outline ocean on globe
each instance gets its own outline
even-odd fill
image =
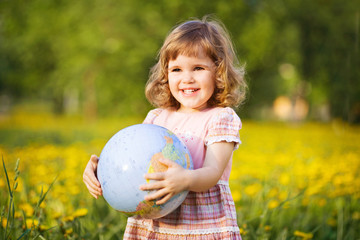
[[[139,190],[139,186],[148,182],[144,178],[144,174],[150,172],[162,172],[167,170],[167,166],[159,162],[158,159],[165,158],[174,161],[186,169],[193,169],[193,165],[190,153],[184,144],[177,138],[175,134],[163,127],[151,124],[138,124],[123,129],[116,133],[105,145],[100,155],[98,164],[97,175],[103,191],[103,195],[105,199],[111,207],[130,216],[137,215],[146,218],[159,218],[168,214],[174,210],[183,202],[189,191],[182,192],[172,197],[169,201],[164,204],[158,205],[153,201],[145,201],[144,198],[149,192]]]

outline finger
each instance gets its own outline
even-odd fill
[[[164,183],[160,181],[155,181],[157,182],[153,182],[146,184],[144,184],[139,187],[140,190],[145,191],[157,190],[162,188],[164,187]]]
[[[91,162],[97,164],[99,160],[98,156],[96,155],[91,155],[90,160]]]
[[[169,167],[173,167],[174,166],[178,164],[174,161],[170,160],[166,158],[159,158],[158,161],[159,161],[163,164]]]
[[[166,175],[162,172],[157,172],[155,173],[146,173],[144,176],[145,179],[150,180],[163,180],[165,176]]]
[[[96,190],[91,189],[90,191],[89,189],[89,192],[91,195],[96,197],[97,198],[99,194],[98,193]]]
[[[98,199],[99,195],[95,193],[90,192],[91,195],[96,199]]]
[[[86,186],[87,186],[88,190],[91,191],[98,193],[98,195],[102,195],[102,191],[101,187],[98,187],[91,182],[89,181],[84,181]]]
[[[90,172],[85,172],[83,176],[83,181],[89,184],[94,187],[100,187],[100,184],[99,183],[91,172],[89,173]]]
[[[94,198],[98,199],[98,196],[90,192],[90,193]]]
[[[88,180],[93,184],[98,187],[101,187],[101,185],[97,178],[96,177],[94,173],[95,172],[89,171],[91,170],[86,170],[85,173],[85,178],[86,176]]]
[[[92,179],[88,176],[86,174],[83,179],[84,183],[88,186],[88,188],[94,189],[95,190],[101,194],[102,192],[102,190],[100,184],[97,184],[90,180]]]
[[[157,191],[149,194],[145,196],[145,200],[149,201],[153,200],[160,199],[167,194],[168,194],[167,190],[165,189],[161,189]]]
[[[99,197],[97,196],[102,194],[99,194],[99,192],[95,189],[91,188],[87,183],[86,185],[89,191],[89,193],[97,199]]]
[[[157,205],[160,205],[165,203],[171,199],[173,195],[171,194],[167,194],[166,196],[157,201],[156,202]]]

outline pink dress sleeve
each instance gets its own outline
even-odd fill
[[[234,142],[235,144],[234,150],[238,148],[239,144],[241,143],[240,139],[239,132],[242,126],[241,120],[232,108],[227,107],[219,111],[211,120],[208,130],[208,132],[205,138],[205,145],[207,146],[216,142],[220,142],[224,141],[229,142]]]
[[[163,109],[158,108],[156,109],[150,110],[147,115],[143,122],[143,124],[153,124],[155,119],[156,119],[163,110]]]

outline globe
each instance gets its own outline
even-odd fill
[[[168,214],[174,210],[183,202],[189,191],[182,192],[174,196],[164,204],[157,205],[155,201],[145,201],[144,198],[150,192],[139,190],[139,186],[148,182],[144,177],[144,173],[159,172],[167,171],[167,166],[161,163],[158,159],[165,158],[174,161],[186,169],[193,169],[193,165],[190,153],[184,144],[177,138],[175,134],[163,127],[151,124],[138,124],[123,129],[116,133],[106,144],[100,154],[97,171],[97,175],[103,191],[103,196],[109,205],[113,208],[130,216],[136,215],[145,218],[159,218]]]

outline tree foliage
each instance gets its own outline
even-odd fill
[[[175,24],[193,17],[200,18],[205,15],[212,14],[226,25],[232,37],[240,60],[246,67],[250,92],[245,106],[241,110],[243,115],[250,117],[260,117],[263,109],[271,107],[275,98],[281,94],[294,99],[299,96],[309,101],[313,118],[318,108],[324,105],[330,106],[332,116],[341,117],[352,122],[360,121],[359,26],[360,7],[357,1],[322,0],[262,1],[253,0],[207,1],[166,1],[96,0],[80,1],[58,0],[54,1],[38,0],[29,1],[17,0],[5,0],[0,2],[0,94],[12,98],[13,102],[33,99],[50,102],[55,112],[80,112],[88,116],[105,115],[145,114],[150,107],[143,94],[150,67],[155,63],[158,50],[167,34]],[[295,75],[286,74],[286,66],[291,66]]]

